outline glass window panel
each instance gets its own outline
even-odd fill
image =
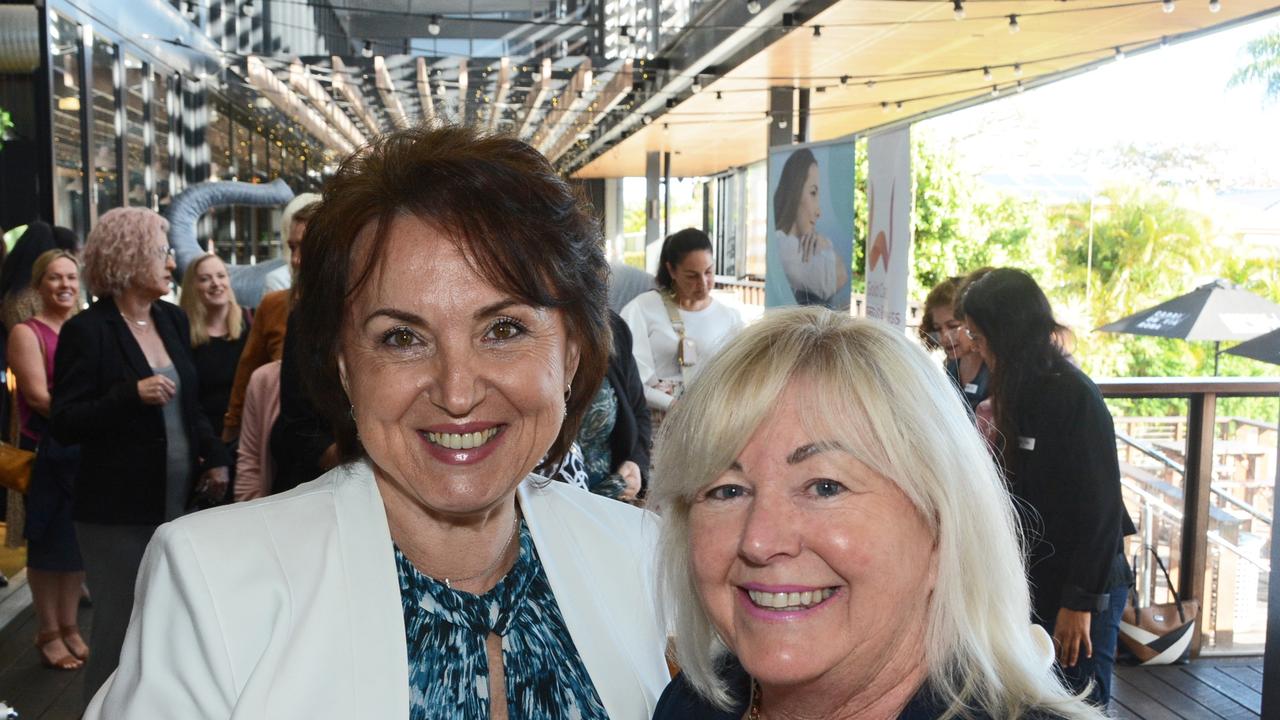
[[[159,73],[153,73],[152,119],[154,130],[153,151],[154,183],[157,205],[167,206],[172,192],[170,184],[172,150],[170,138],[177,138],[171,134],[170,121],[170,103],[174,80],[173,76]]]
[[[97,198],[97,211],[99,215],[120,204],[120,171],[117,154],[117,140],[122,130],[116,99],[119,80],[116,76],[116,47],[105,38],[95,35],[93,52],[92,133],[93,166]]]
[[[82,239],[87,232],[84,222],[84,169],[81,156],[83,137],[80,119],[80,72],[82,57],[79,25],[56,13],[50,12],[51,63],[53,71],[53,102],[54,188],[55,224],[74,229]]]
[[[252,178],[252,152],[251,143],[252,137],[250,129],[239,123],[234,123],[235,134],[233,151],[235,160],[235,176],[237,180],[248,181]]]
[[[271,162],[267,149],[267,142],[265,137],[259,133],[254,133],[252,144],[253,177],[260,182],[268,182],[271,178],[271,170],[275,164]]]
[[[208,124],[205,135],[208,146],[210,169],[210,179],[226,180],[231,179],[233,173],[232,164],[229,114],[223,101],[215,98],[212,102],[208,115]]]
[[[126,150],[125,154],[126,204],[130,206],[147,206],[148,202],[144,126],[145,77],[143,63],[138,59],[127,54],[124,58],[125,80],[124,105],[125,113],[125,130]]]

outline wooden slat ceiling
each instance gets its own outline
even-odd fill
[[[817,141],[839,137],[988,96],[994,83],[1003,93],[1015,91],[1018,79],[1028,87],[1065,76],[1084,67],[1114,58],[1116,46],[1131,51],[1158,45],[1163,36],[1175,43],[1209,29],[1233,25],[1252,17],[1280,11],[1280,2],[1222,0],[1220,12],[1210,13],[1208,0],[1179,0],[1173,13],[1164,13],[1160,0],[1123,4],[1124,0],[1098,0],[1009,2],[994,0],[965,2],[967,18],[956,22],[951,1],[842,0],[673,108],[575,173],[582,178],[644,176],[646,151],[672,151],[671,175],[684,177],[707,175],[763,159],[766,153],[768,86],[827,87],[811,93],[811,140]],[[1008,14],[1017,13],[1020,32],[1010,34]],[[992,68],[992,81],[984,80],[983,67]],[[852,78],[842,87],[838,78],[846,74]],[[821,26],[821,38],[813,37],[814,25]]]

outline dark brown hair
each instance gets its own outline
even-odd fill
[[[925,300],[919,330],[919,336],[928,348],[938,345],[938,340],[930,335],[941,330],[934,322],[932,318],[932,310],[941,307],[954,307],[958,298],[957,289],[962,277],[949,277],[937,284],[928,294]]]
[[[659,265],[655,280],[656,285],[662,290],[674,290],[674,279],[668,266],[674,267],[679,265],[688,254],[697,251],[713,252],[713,245],[708,235],[700,229],[694,228],[686,228],[670,235],[665,239],[660,254]]]
[[[349,303],[371,276],[384,250],[389,226],[397,215],[411,214],[440,229],[488,283],[527,304],[561,311],[569,337],[579,345],[580,357],[561,430],[549,451],[549,458],[558,462],[569,448],[604,375],[610,351],[611,336],[607,311],[608,268],[598,225],[582,199],[539,152],[515,138],[483,134],[462,126],[418,127],[387,133],[347,158],[324,186],[323,198],[304,236],[306,255],[299,274],[296,330],[302,376],[318,409],[331,421],[343,462],[355,459],[363,452],[337,370],[340,335],[337,329]],[[373,229],[369,246],[353,253],[358,237],[365,228]]]

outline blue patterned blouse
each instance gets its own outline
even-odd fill
[[[512,570],[490,591],[480,596],[450,589],[443,583],[420,573],[397,547],[395,551],[407,637],[410,692],[410,720],[488,720],[490,711],[486,638],[491,632],[501,636],[508,716],[513,720],[607,720],[607,714],[570,635],[525,524],[521,520],[519,555]]]

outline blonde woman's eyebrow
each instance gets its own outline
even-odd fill
[[[800,446],[791,452],[786,459],[787,464],[792,465],[798,464],[816,455],[831,451],[848,452],[848,449],[840,443],[835,441],[821,441]]]

